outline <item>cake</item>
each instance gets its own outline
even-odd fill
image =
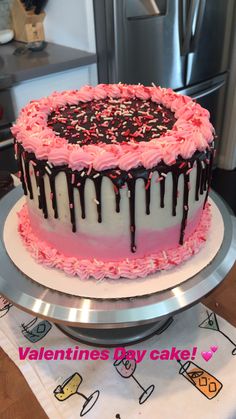
[[[15,150],[19,164],[20,177],[27,202],[19,213],[19,231],[26,246],[38,262],[64,270],[67,274],[79,276],[83,279],[90,278],[133,278],[142,277],[163,269],[168,269],[179,264],[197,252],[207,239],[207,233],[210,223],[210,206],[207,201],[209,191],[214,151],[214,130],[209,120],[209,112],[187,96],[180,95],[171,90],[154,86],[119,84],[84,86],[79,90],[55,92],[49,97],[30,102],[21,112],[12,130],[15,140]]]

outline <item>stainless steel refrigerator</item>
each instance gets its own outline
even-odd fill
[[[229,66],[230,45],[235,1],[231,0],[94,0],[95,27],[98,58],[98,74],[99,82],[105,83],[110,82],[141,83],[147,85],[154,83],[166,87],[170,87],[177,91],[191,96],[211,112],[211,118],[219,135],[222,125],[224,98]]]

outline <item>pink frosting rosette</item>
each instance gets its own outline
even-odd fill
[[[93,161],[93,157],[90,153],[79,148],[75,150],[74,150],[70,153],[69,160],[69,166],[72,170],[76,170],[80,171],[85,168],[87,168],[91,165]]]

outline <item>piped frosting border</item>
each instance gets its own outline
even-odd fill
[[[100,171],[117,167],[126,170],[142,166],[149,170],[162,160],[169,165],[174,164],[178,156],[186,159],[191,158],[196,151],[206,151],[214,138],[214,129],[209,120],[210,116],[208,111],[195,102],[189,97],[176,93],[171,89],[156,87],[147,87],[140,85],[108,84],[100,84],[95,87],[85,86],[78,90],[55,92],[48,97],[31,102],[22,110],[18,119],[12,128],[12,132],[17,141],[22,144],[25,150],[34,153],[37,159],[44,160],[56,166],[67,164],[73,170],[81,170],[89,168],[93,168]],[[163,134],[158,138],[154,138],[149,141],[131,142],[116,144],[81,145],[68,143],[66,139],[58,136],[47,124],[48,115],[55,109],[67,105],[73,105],[79,102],[86,102],[107,98],[105,97],[117,98],[121,97],[127,99],[136,98],[145,100],[149,99],[158,104],[164,105],[173,112],[176,119],[172,129]]]
[[[32,230],[29,218],[27,206],[24,204],[18,215],[19,220],[18,229],[20,235],[25,246],[35,260],[39,263],[51,268],[56,268],[64,271],[66,274],[76,276],[83,280],[89,279],[91,277],[100,280],[106,277],[113,279],[124,278],[132,279],[139,278],[143,278],[158,271],[170,269],[185,261],[198,252],[206,241],[211,222],[211,205],[207,203],[202,215],[198,226],[194,233],[185,241],[183,245],[179,245],[175,248],[166,251],[162,251],[143,258],[131,259],[127,259],[120,261],[105,262],[94,259],[86,259],[80,260],[74,257],[66,257],[57,250],[43,241],[39,240]]]

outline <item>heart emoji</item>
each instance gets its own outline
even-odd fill
[[[218,349],[218,346],[212,346],[210,347],[211,351],[215,353]]]
[[[212,358],[213,354],[213,352],[209,351],[202,351],[201,354],[204,360],[207,362]]]

